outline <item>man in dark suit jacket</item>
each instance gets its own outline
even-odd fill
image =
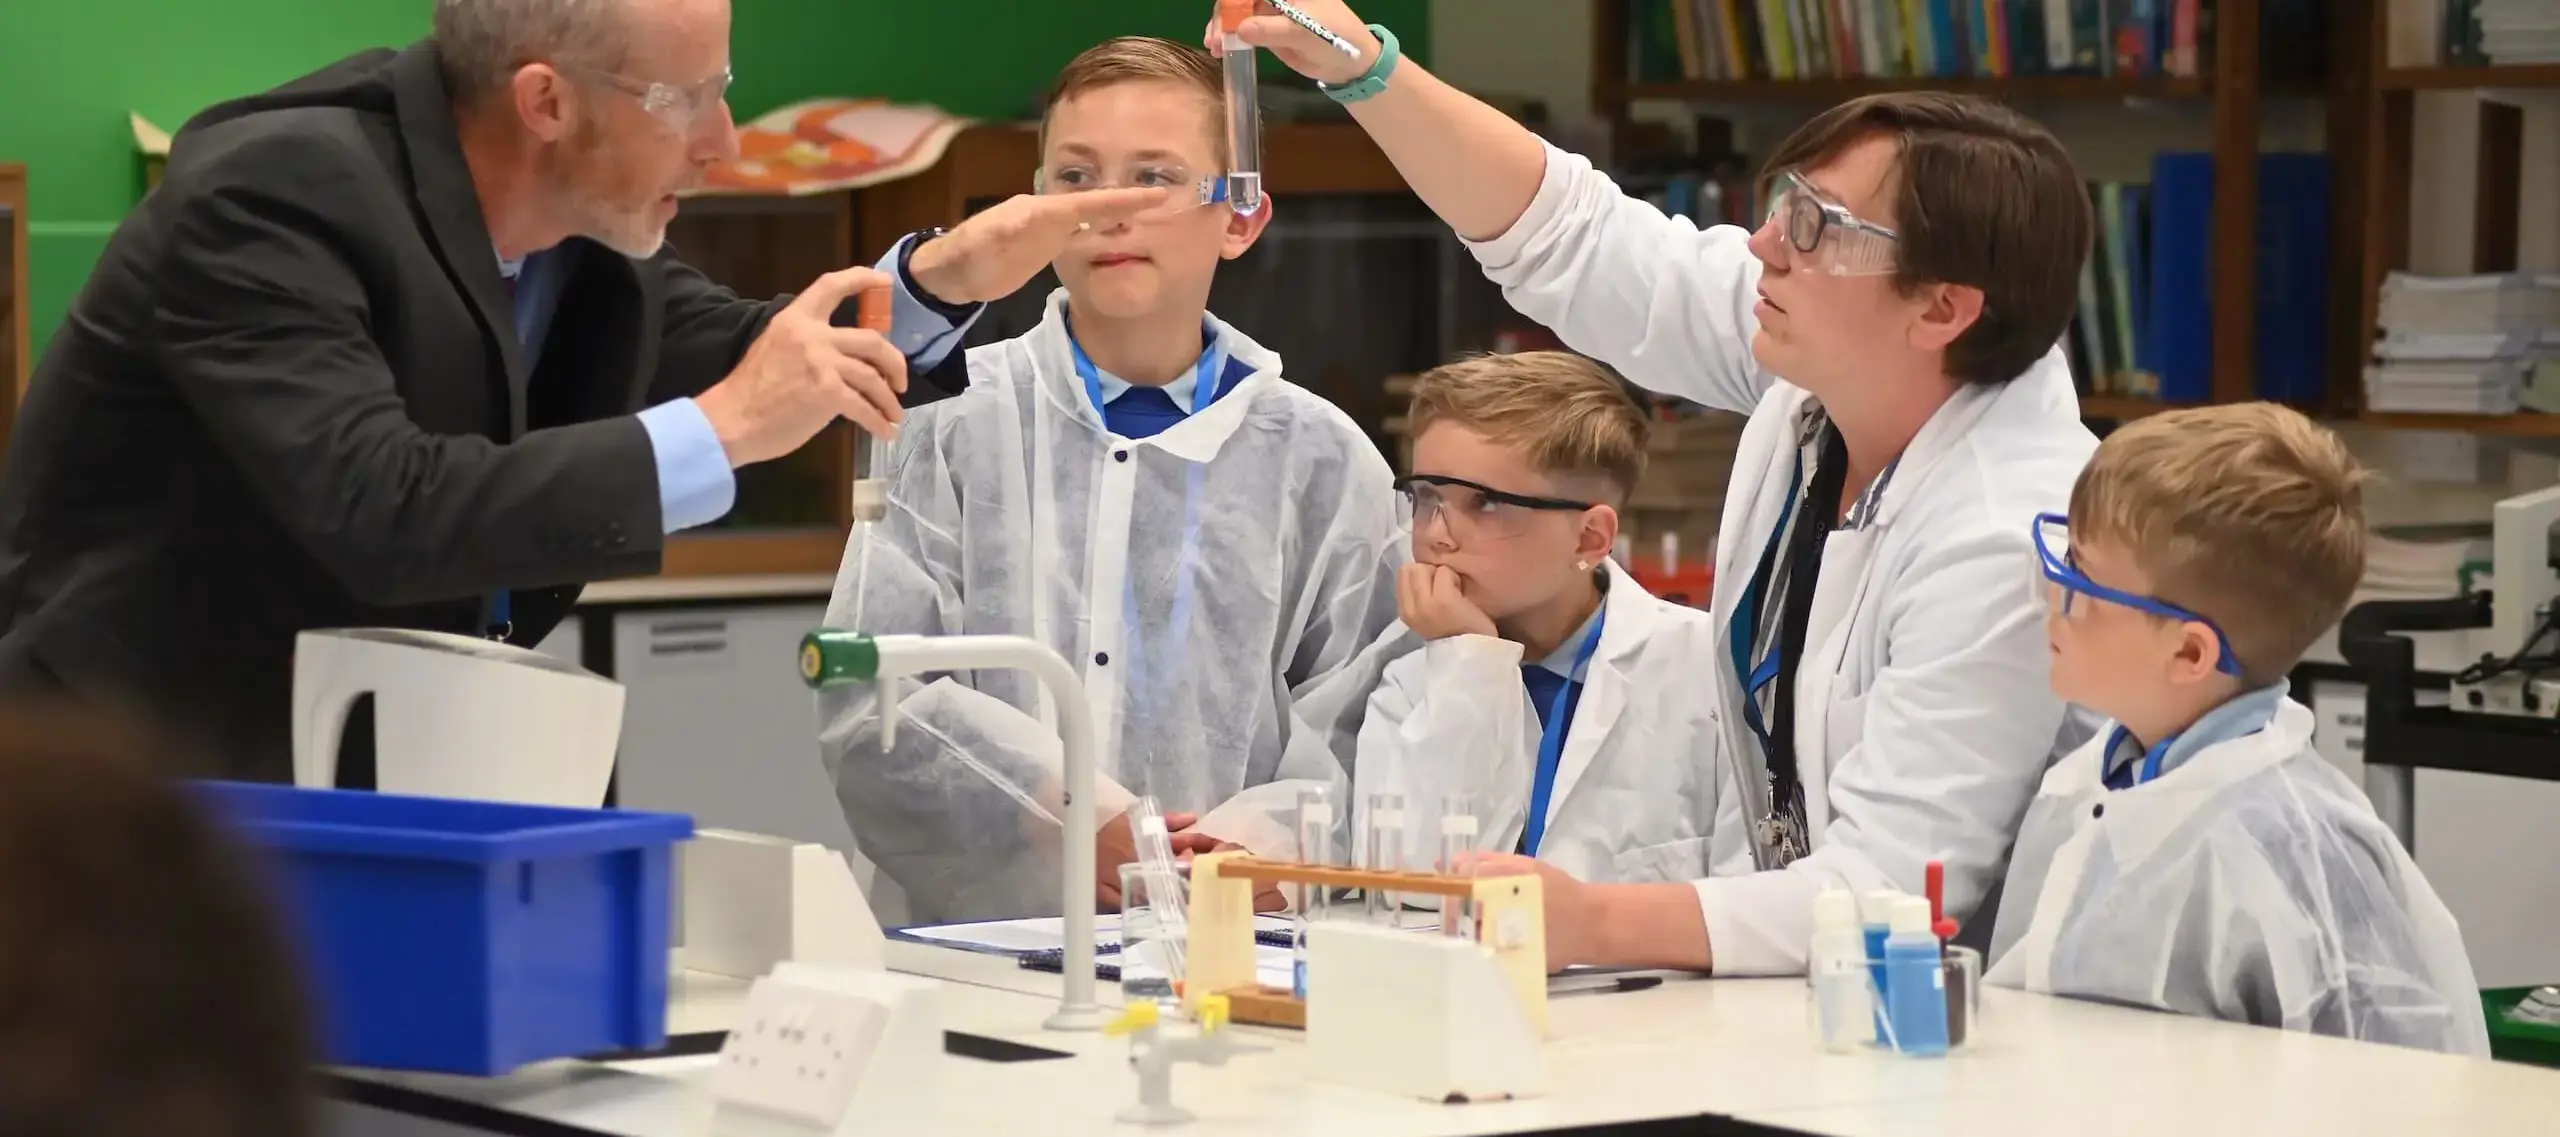
[[[736,147],[726,105],[728,0],[438,0],[433,39],[403,51],[368,51],[275,90],[208,109],[178,134],[162,183],[120,227],[35,374],[0,476],[0,689],[64,691],[158,716],[239,778],[290,779],[291,652],[301,629],[393,625],[538,641],[567,612],[584,581],[656,571],[666,535],[728,512],[737,466],[787,455],[838,416],[885,434],[911,406],[966,386],[956,329],[1050,260],[1079,225],[1154,205],[1160,190],[1017,197],[953,230],[903,240],[879,266],[830,273],[795,300],[748,301],[713,283],[661,247],[679,195]],[[896,342],[850,327],[852,293],[892,285],[901,311],[930,310],[931,342]]]

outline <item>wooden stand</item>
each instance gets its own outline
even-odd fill
[[[1234,1021],[1294,1029],[1306,1027],[1306,1004],[1291,991],[1264,986],[1256,980],[1253,897],[1258,884],[1295,884],[1382,891],[1399,895],[1427,895],[1474,902],[1479,940],[1495,952],[1536,1032],[1545,1031],[1547,970],[1544,943],[1542,881],[1534,874],[1492,877],[1462,877],[1431,873],[1390,872],[1261,860],[1237,851],[1199,855],[1192,863],[1184,1005],[1196,1015],[1201,998],[1211,995],[1225,995]]]

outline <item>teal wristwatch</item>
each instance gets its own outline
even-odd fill
[[[1349,83],[1338,86],[1318,82],[1317,87],[1337,103],[1347,105],[1369,99],[1385,89],[1389,76],[1400,60],[1400,45],[1394,34],[1381,24],[1368,24],[1368,29],[1378,40],[1381,46],[1377,58],[1363,75]]]

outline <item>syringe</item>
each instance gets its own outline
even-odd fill
[[[886,460],[886,443],[876,436],[866,434],[856,442],[853,455],[854,475],[851,490],[851,546],[856,549],[852,612],[856,620],[863,619],[868,564],[875,524],[885,518],[887,509],[886,488],[879,474]],[[888,338],[893,326],[893,291],[886,285],[862,291],[857,297],[857,326]],[[883,706],[885,728],[893,721],[884,716],[894,713],[894,706]],[[881,696],[884,702],[892,698],[888,685],[883,683]],[[881,741],[884,754],[888,746],[888,734],[884,728]]]
[[[857,523],[879,521],[886,515],[885,489],[877,476],[886,444],[876,436],[865,435],[855,452],[851,518]],[[893,302],[891,289],[885,285],[863,291],[857,295],[857,326],[887,338],[893,325]]]
[[[1241,25],[1254,14],[1255,0],[1219,0],[1217,9],[1223,62],[1229,168],[1227,176],[1228,200],[1235,213],[1247,216],[1258,212],[1262,204],[1257,52],[1240,35]]]

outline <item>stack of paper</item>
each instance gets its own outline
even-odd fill
[[[2528,377],[2543,358],[2560,354],[2560,275],[2519,273],[2437,278],[2395,271],[2382,286],[2379,320],[2383,333],[2365,377],[2367,407],[2375,411],[2496,414],[2517,412]]]
[[[2473,13],[2479,27],[2478,43],[2494,65],[2560,62],[2560,5],[2550,0],[2478,0]]]

